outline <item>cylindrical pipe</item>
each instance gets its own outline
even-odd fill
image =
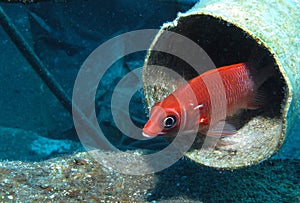
[[[149,108],[156,102],[165,97],[177,88],[176,84],[170,84],[170,80],[165,74],[146,66],[156,64],[170,68],[185,77],[187,80],[197,76],[189,66],[176,57],[151,51],[158,44],[163,40],[164,31],[174,31],[191,39],[205,50],[217,67],[247,61],[254,49],[263,59],[263,63],[272,64],[276,74],[263,85],[269,94],[270,101],[267,106],[257,111],[245,111],[235,118],[243,123],[239,126],[237,135],[224,138],[219,142],[215,148],[207,150],[201,147],[201,139],[197,140],[186,156],[199,163],[214,167],[231,169],[251,165],[268,158],[276,152],[282,145],[285,138],[290,132],[299,111],[300,73],[299,62],[299,53],[300,5],[296,0],[278,1],[259,0],[249,1],[227,0],[222,1],[214,0],[207,1],[202,0],[186,13],[179,13],[177,18],[172,22],[164,24],[148,51],[143,72],[143,81],[146,100]]]

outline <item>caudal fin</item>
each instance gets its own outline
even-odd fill
[[[258,90],[264,82],[268,80],[270,77],[274,76],[276,72],[276,68],[274,65],[273,61],[271,61],[266,52],[262,51],[262,49],[255,45],[252,49],[250,54],[246,63],[251,75],[252,79],[254,82],[255,86],[255,90]]]

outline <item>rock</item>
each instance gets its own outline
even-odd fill
[[[27,131],[22,129],[14,128],[0,127],[0,144],[1,148],[0,153],[0,160],[7,160],[30,161],[37,161],[41,160],[46,159],[52,156],[56,156],[60,154],[67,154],[72,153],[81,149],[82,150],[80,143],[69,140],[56,140],[43,137],[36,133],[31,131]]]

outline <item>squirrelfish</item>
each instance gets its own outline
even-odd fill
[[[196,128],[200,133],[211,136],[227,136],[235,134],[237,131],[235,126],[227,122],[227,118],[237,113],[241,109],[256,109],[262,106],[261,95],[258,90],[261,85],[273,74],[269,67],[259,72],[250,67],[249,63],[239,63],[233,65],[225,66],[207,71],[184,84],[177,89],[163,100],[157,103],[151,108],[150,117],[143,129],[143,135],[147,137],[176,135],[177,132],[187,133]]]

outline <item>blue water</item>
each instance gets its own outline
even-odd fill
[[[128,1],[121,1],[116,5],[107,1],[101,5],[102,12],[95,12],[97,2],[89,2],[79,3],[75,1],[66,5],[62,4],[58,5],[50,3],[25,5],[21,4],[1,4],[9,16],[13,16],[12,20],[25,38],[33,47],[49,70],[63,87],[67,94],[71,95],[74,82],[79,68],[88,55],[100,44],[118,34],[128,31],[146,28],[158,28],[165,22],[174,19],[178,11],[184,11],[190,8],[193,2],[186,1],[182,4],[173,4],[163,1],[151,2],[150,7],[164,11],[154,15],[143,3],[132,3]],[[0,122],[2,126],[34,131],[43,136],[53,138],[78,140],[73,129],[72,120],[68,113],[63,109],[44,83],[39,80],[30,66],[18,51],[2,29],[0,35],[3,50],[5,50],[1,56],[1,62],[4,66],[1,72],[1,86],[7,88],[0,88],[0,92],[3,97],[1,104],[2,108]],[[142,65],[145,57],[145,52],[129,56],[116,63],[106,74],[103,80],[103,86],[99,88],[99,95],[103,95],[98,101],[109,105],[112,91],[105,87],[114,87],[122,77],[131,70]],[[297,119],[294,129],[281,150],[276,157],[299,158],[299,131],[300,119]],[[133,122],[141,128],[147,119],[147,112],[142,90],[132,100],[130,109],[133,115]],[[117,134],[122,135],[111,121],[104,122],[107,132],[112,130]],[[106,112],[102,120],[111,120],[111,115],[106,107],[102,112]],[[16,60],[7,60],[13,55],[17,55]],[[42,10],[53,11],[50,16]],[[61,13],[63,11],[68,17],[63,17]],[[112,141],[120,145],[118,139]],[[138,9],[131,11],[128,7]],[[125,60],[125,68],[121,63]],[[84,14],[90,13],[91,18]],[[128,138],[127,143],[133,140]],[[140,118],[136,122],[134,118]],[[98,21],[105,18],[105,21]],[[53,115],[53,111],[58,112]]]
[[[71,1],[67,3],[57,3],[49,2],[25,5],[21,4],[0,4],[41,60],[61,86],[69,97],[71,97],[75,80],[81,65],[93,50],[107,40],[120,34],[129,31],[148,28],[159,29],[163,23],[175,19],[178,11],[183,12],[190,8],[195,1],[193,0],[176,3],[166,0],[151,1],[147,0],[135,1],[127,0],[105,1]],[[33,70],[4,30],[0,28],[0,67],[0,160],[19,161],[29,162],[46,160],[58,156],[62,156],[84,150],[77,137],[72,118],[68,112]],[[290,171],[280,177],[276,170],[271,173],[272,177],[253,185],[243,184],[241,179],[235,178],[235,174],[246,175],[256,178],[256,172],[259,166],[243,170],[231,171],[217,171],[182,159],[173,166],[160,173],[156,174],[159,180],[155,189],[157,194],[145,200],[151,201],[176,197],[177,193],[188,196],[190,192],[185,188],[195,192],[196,196],[191,196],[193,200],[208,200],[216,195],[221,202],[223,197],[229,199],[237,188],[232,187],[231,181],[240,181],[242,189],[256,190],[265,188],[265,184],[271,185],[273,181],[280,181],[281,177],[293,176],[295,179],[293,188],[299,188],[299,171],[295,174]],[[123,135],[112,119],[110,108],[113,89],[128,72],[143,65],[146,52],[140,52],[125,57],[115,62],[105,74],[99,84],[96,96],[96,110],[100,125],[110,142],[122,150],[148,149],[153,150],[161,150],[169,143],[160,137],[149,141],[137,142],[133,139]],[[272,157],[273,160],[281,159],[286,160],[291,159],[300,160],[300,116],[298,116],[292,131],[277,154]],[[148,117],[142,88],[131,99],[129,108],[132,120],[135,125],[142,128]],[[193,180],[185,180],[191,174],[196,174],[201,185]],[[254,203],[255,197],[242,196],[242,200]],[[182,187],[176,186],[177,182],[172,185],[165,185],[165,181],[179,181]],[[226,185],[219,185],[218,180],[225,176]],[[160,188],[172,190],[167,194],[160,193]],[[267,194],[276,196],[275,200],[280,200],[280,194]],[[223,193],[213,194],[223,187]],[[271,162],[265,162],[267,166],[273,167]],[[285,170],[284,166],[280,167],[280,172]],[[205,198],[198,197],[205,192]],[[212,189],[213,193],[205,189]],[[117,47],[118,50],[125,47]],[[212,181],[210,177],[215,177]]]

